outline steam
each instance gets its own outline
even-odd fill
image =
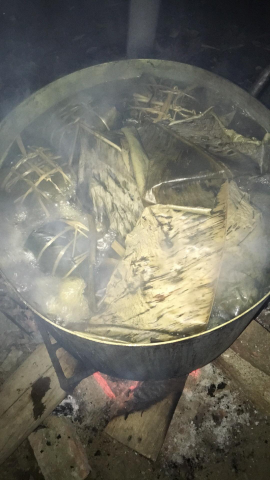
[[[71,198],[58,196],[53,202],[45,202],[50,214],[49,219],[44,211],[31,195],[23,203],[15,201],[19,195],[20,180],[8,193],[3,190],[3,182],[11,167],[15,165],[21,154],[15,142],[0,172],[0,188],[1,210],[0,232],[1,244],[0,261],[2,270],[8,279],[27,302],[43,315],[48,316],[58,324],[66,325],[72,322],[76,323],[88,319],[90,314],[87,301],[86,283],[78,277],[74,289],[59,276],[42,271],[35,255],[25,247],[30,234],[41,226],[49,222],[65,219],[78,221],[87,226],[88,222],[87,214],[82,212],[75,204],[75,195]],[[68,162],[73,148],[73,159],[70,170],[65,171],[71,182],[75,194],[77,179],[76,167],[81,151],[81,139],[79,135],[74,149],[74,125],[66,126],[83,112],[88,123],[99,131],[108,130],[111,121],[118,125],[119,117],[115,108],[123,94],[123,89],[114,85],[102,86],[94,89],[94,95],[88,91],[82,92],[61,105],[57,105],[53,111],[49,111],[26,129],[22,134],[22,141],[26,150],[33,145],[41,145],[54,153],[62,155],[57,160],[60,166]],[[102,259],[115,237],[115,232],[108,231],[99,241],[97,247],[100,256],[97,263]],[[71,118],[65,116],[66,111],[72,111]],[[73,293],[76,286],[78,297]],[[113,115],[105,115],[113,110]],[[97,142],[92,138],[93,146]],[[76,270],[72,278],[76,278]],[[64,292],[63,285],[67,287]]]

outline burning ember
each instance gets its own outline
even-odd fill
[[[183,386],[182,378],[160,381],[135,381],[123,380],[110,377],[99,372],[95,372],[93,376],[95,380],[109,399],[116,403],[117,407],[117,413],[130,413],[137,410],[146,409],[156,402],[160,401],[172,392],[178,391],[181,393]],[[191,372],[190,376],[197,380],[200,376],[200,368]]]

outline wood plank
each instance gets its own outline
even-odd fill
[[[125,416],[119,416],[110,421],[105,430],[106,433],[123,444],[131,448],[146,457],[155,462],[162,446],[168,429],[175,409],[182,392],[174,392],[161,401],[153,405],[145,411],[139,411],[132,413],[125,419]]]
[[[264,308],[256,318],[255,320],[263,327],[269,332],[270,332],[270,304],[268,303],[266,307],[267,308]]]
[[[255,367],[248,361],[243,358],[230,348],[228,350],[214,361],[214,364],[225,372],[227,376],[235,382],[236,386],[240,388],[248,399],[261,411],[270,416],[270,376],[266,374],[266,373]]]
[[[66,392],[60,387],[58,379],[44,343],[38,347],[8,380],[4,383],[0,389],[0,465],[20,444],[55,408],[66,396]],[[67,377],[71,376],[79,363],[63,349],[59,349],[57,353],[64,372]]]
[[[270,333],[261,325],[255,321],[252,321],[244,331],[232,345],[231,347],[237,354],[256,368],[269,375],[269,363],[270,341]]]

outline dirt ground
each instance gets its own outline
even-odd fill
[[[152,462],[112,439],[105,432],[99,432],[87,448],[91,466],[96,477],[100,479],[117,480],[125,478],[134,479],[145,478],[150,480],[159,479],[185,479],[189,480],[206,479],[213,480],[218,478],[222,480],[233,479],[249,480],[256,477],[262,479],[269,478],[270,459],[268,442],[270,442],[270,419],[256,411],[219,370],[211,365],[200,370],[197,377],[190,377],[177,407],[165,441],[157,462]]]

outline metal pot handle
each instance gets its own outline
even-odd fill
[[[268,83],[270,79],[270,65],[269,65],[265,68],[264,68],[250,89],[249,92],[253,97],[258,97],[259,95],[266,86]]]

